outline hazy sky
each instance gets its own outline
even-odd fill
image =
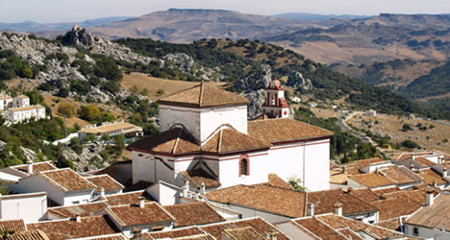
[[[113,16],[138,16],[156,11],[163,10],[170,8],[191,8],[235,10],[244,13],[248,13],[269,15],[287,12],[304,12],[309,13],[332,14],[376,15],[380,13],[450,13],[450,0],[254,0],[250,1],[242,0],[69,0],[0,0],[0,22],[19,22],[27,20],[42,22],[72,22],[95,18]]]

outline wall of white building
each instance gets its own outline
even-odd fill
[[[182,189],[172,185],[159,181],[159,182],[146,189],[147,192],[158,202],[162,205],[172,205],[177,204],[180,196],[180,191],[181,193]]]
[[[405,223],[405,234],[411,236],[419,237],[424,239],[427,240],[446,240],[450,239],[450,232],[443,231],[440,229],[433,229],[420,226],[417,226]],[[418,236],[414,234],[414,228],[417,228],[418,232]]]
[[[294,240],[314,240],[318,238],[312,238],[311,236],[312,233],[306,229],[302,230],[300,230],[299,226],[295,226],[291,221],[288,222],[276,224],[276,228],[289,237]],[[307,232],[311,235],[309,235],[304,233]]]
[[[183,107],[164,105],[160,105],[159,111],[160,117],[160,132],[166,131],[176,124],[181,124],[198,140],[203,141],[215,130],[221,125],[225,124],[229,124],[242,133],[247,134],[247,109],[246,105],[224,107],[204,108],[193,108]]]
[[[3,196],[0,197],[0,219],[4,220],[11,219],[23,219],[27,223],[32,223],[37,222],[43,219],[47,211],[47,195],[44,191],[44,193],[26,194],[18,194]]]
[[[174,171],[167,167],[166,165],[170,166],[173,170],[174,166],[173,159],[163,156],[156,156],[152,154],[133,151],[132,154],[132,160],[133,158],[132,166],[133,184],[142,181],[152,182],[154,183],[160,180],[173,184],[175,184],[175,176]]]
[[[18,183],[7,185],[12,192],[21,193],[47,192],[49,198],[59,204],[64,206],[64,192],[55,186],[51,184],[43,179],[39,175],[35,175],[28,178],[21,179]]]
[[[32,118],[36,119],[36,120],[45,118],[45,108],[41,107],[43,108],[36,108],[25,110],[17,110],[13,111],[9,109],[5,111],[4,116],[7,120],[13,123],[17,123],[22,122],[28,120]]]
[[[75,191],[65,192],[64,195],[64,202],[63,206],[69,206],[73,205],[89,203],[90,202],[92,198],[94,193],[94,189],[89,189],[87,190]]]

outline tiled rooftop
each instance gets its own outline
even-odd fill
[[[307,229],[311,232],[322,239],[332,240],[347,240],[347,238],[326,224],[314,217],[306,217],[308,218],[303,218],[295,220],[296,223]]]
[[[190,236],[202,234],[206,233],[198,227],[196,226],[194,227],[182,228],[178,229],[165,231],[159,232],[154,232],[144,233],[143,232],[142,237],[149,240],[165,238],[176,238]]]
[[[150,201],[154,200],[144,191],[136,191],[134,192],[130,192],[119,194],[110,195],[105,197],[106,202],[110,205],[121,205],[138,204],[139,202],[139,198],[142,197],[146,198],[149,202]]]
[[[381,200],[372,202],[370,203],[380,209],[379,220],[382,221],[400,217],[411,214],[415,211],[419,209],[422,205],[410,200],[409,198],[401,197],[396,198]]]
[[[246,105],[249,101],[248,99],[242,96],[223,90],[217,88],[203,83],[199,85],[192,88],[188,89],[169,95],[158,100],[158,103],[164,105],[171,105],[202,108],[203,107],[221,106],[226,105]]]
[[[142,208],[137,204],[129,205],[125,205],[111,206],[106,209],[108,213],[114,220],[116,222],[122,226],[132,226],[148,224],[169,222],[175,219],[165,211],[158,203],[154,202],[146,202]]]
[[[304,215],[305,211],[305,198],[306,194],[299,192],[283,188],[272,186],[268,184],[256,184],[254,185],[239,185],[208,192],[206,196],[209,200],[222,203],[230,203],[275,213],[286,216],[293,217],[299,217]]]
[[[4,231],[8,230],[9,231],[13,231],[17,233],[20,232],[26,231],[26,229],[24,221],[22,219],[18,219],[16,220],[0,220],[0,231]]]
[[[62,169],[43,171],[39,173],[42,178],[60,189],[65,192],[72,191],[81,190],[94,189],[97,187],[88,181],[81,177],[71,169],[67,168],[68,169]]]
[[[103,125],[101,126],[88,128],[84,128],[79,131],[81,133],[102,134],[110,133],[118,131],[123,131],[123,133],[127,133],[139,131],[142,131],[142,128],[132,124],[124,122],[118,122],[120,123],[115,123]]]
[[[257,120],[248,122],[248,135],[252,137],[258,138],[271,143],[275,143],[289,141],[304,140],[313,138],[330,137],[334,134],[332,132],[303,122],[285,118],[283,119],[279,119]]]
[[[75,219],[63,220],[58,220],[41,222],[37,223],[27,224],[27,230],[41,230],[45,232],[51,240],[60,240],[72,238],[78,238],[94,236],[112,234],[117,231],[108,216],[91,216],[89,217],[81,217],[79,223]]]
[[[176,205],[163,206],[164,209],[171,214],[175,218],[175,222],[174,227],[180,227],[194,225],[200,225],[205,224],[225,221],[225,219],[206,203],[202,202],[194,202],[196,203],[174,204]]]
[[[116,233],[118,234],[111,234],[98,236],[82,238],[70,239],[73,240],[129,240],[129,238],[125,236],[125,235],[121,233]]]
[[[364,201],[369,202],[375,201],[379,200],[380,196],[380,195],[376,193],[372,190],[368,188],[364,188],[360,189],[354,189],[349,191],[349,194],[358,198]]]
[[[34,174],[38,173],[42,171],[52,170],[56,169],[56,167],[48,161],[46,162],[37,162],[32,164],[33,171],[33,175]],[[13,166],[10,168],[13,168],[22,172],[28,174],[28,164],[24,164],[20,165]]]
[[[288,189],[292,189],[292,186],[290,185],[282,179],[277,175],[275,174],[268,174],[268,184],[278,187]]]
[[[440,185],[448,183],[443,179],[441,174],[438,173],[432,169],[423,169],[422,171],[421,169],[419,174],[422,178],[424,182],[425,183],[429,185],[434,185],[435,182],[436,184]]]
[[[218,181],[204,170],[199,168],[195,168],[197,169],[192,169],[185,171],[182,172],[182,174],[198,188],[200,188],[202,184],[204,184],[206,188],[211,188],[218,187],[220,186],[220,182]]]
[[[226,239],[233,240],[267,240],[267,238],[263,235],[250,226],[246,226],[246,227],[227,229],[225,229],[222,234],[227,237],[226,238]]]
[[[118,182],[110,176],[106,174],[102,175],[97,175],[86,177],[84,178],[87,180],[97,186],[97,192],[100,188],[104,188],[105,191],[118,190],[122,189],[125,187],[123,185]]]
[[[40,230],[34,230],[30,231],[22,232],[11,234],[13,235],[8,235],[7,239],[10,240],[50,240],[46,233]]]
[[[48,214],[50,214],[56,216],[60,218],[65,218],[76,217],[78,213],[81,216],[90,216],[91,213],[95,213],[100,211],[108,206],[105,202],[101,201],[103,202],[96,202],[92,203],[75,205],[71,206],[59,207],[48,208]]]
[[[425,207],[416,212],[416,213],[406,220],[406,223],[431,228],[442,229],[444,225],[447,232],[450,231],[450,220],[449,216],[450,202],[450,193],[446,192],[443,192],[434,199],[434,203],[430,206]]]
[[[268,149],[271,145],[270,143],[260,139],[249,136],[231,128],[222,128],[213,136],[205,143],[202,146],[202,151],[206,153],[224,154],[229,153],[233,153],[242,151],[246,151],[260,149]]]

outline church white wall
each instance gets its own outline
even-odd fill
[[[163,132],[169,129],[176,124],[182,124],[196,139],[200,139],[200,108],[193,108],[173,106],[165,105],[161,104],[159,107],[160,129],[160,132]]]
[[[202,108],[200,118],[201,125],[200,138],[202,143],[206,138],[210,136],[213,131],[214,131],[220,126],[224,124],[229,124],[235,128],[238,131],[242,133],[247,134],[247,105],[242,105],[238,106],[221,107],[207,108]]]
[[[306,144],[306,150],[305,155],[307,160],[305,166],[306,167],[304,179],[305,179],[305,185],[309,191],[314,191],[325,190],[329,189],[330,175],[329,169],[330,153],[330,141],[328,138],[327,140],[311,141]]]
[[[174,164],[169,157],[152,155],[152,154],[133,151],[132,154],[132,164],[133,184],[142,181],[152,182],[154,183],[160,180],[173,184],[175,184],[175,176],[174,171],[167,167],[166,164],[173,168]],[[164,163],[161,162],[164,161]]]

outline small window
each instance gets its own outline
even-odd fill
[[[246,155],[242,155],[239,162],[239,176],[245,175],[249,175],[249,160],[247,155],[245,154]]]
[[[419,234],[419,229],[416,227],[414,227],[413,230],[413,234],[414,236],[418,236]]]
[[[73,201],[72,204],[79,204],[81,202],[77,201]]]

